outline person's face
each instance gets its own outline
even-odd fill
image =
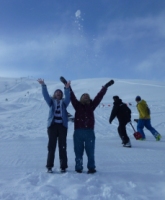
[[[85,93],[86,94],[83,94],[82,99],[84,102],[85,100],[85,102],[90,100],[89,94]]]
[[[62,99],[62,95],[61,91],[57,90],[54,94],[54,95],[56,99],[61,100]]]

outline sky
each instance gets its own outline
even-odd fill
[[[165,80],[165,28],[164,24],[165,18],[165,0],[92,0],[88,1],[76,0],[34,0],[0,0],[0,77],[26,77],[43,78],[46,80],[58,80],[61,75],[66,76],[70,80],[75,80],[79,79],[109,77],[125,79]]]
[[[94,128],[96,139],[95,150],[96,174],[87,174],[87,157],[84,151],[83,162],[83,173],[79,174],[75,172],[75,157],[73,143],[73,138],[74,126],[73,122],[68,122],[67,144],[68,166],[66,173],[61,173],[58,153],[58,149],[56,150],[53,174],[47,173],[46,166],[48,137],[47,136],[47,121],[49,108],[42,95],[41,86],[37,81],[26,78],[0,78],[0,200],[102,200],[165,200],[165,135],[164,131],[165,127],[165,97],[164,93],[165,85],[160,81],[150,81],[144,80],[140,82],[136,80],[124,79],[115,79],[115,83],[109,87],[100,104],[94,111],[95,121],[95,128]],[[133,148],[126,148],[122,146],[120,137],[117,132],[118,122],[116,118],[109,124],[109,118],[113,104],[112,96],[116,95],[116,91],[123,102],[127,103],[132,113],[131,115],[132,123],[135,129],[137,125],[133,120],[138,118],[138,112],[136,107],[135,96],[138,94],[146,101],[151,111],[151,124],[162,136],[161,141],[156,141],[152,134],[144,127],[146,137],[146,141],[139,141],[134,138],[133,134],[134,132],[129,123],[126,128]],[[93,79],[80,79],[72,81],[72,88],[77,98],[83,93],[88,91],[92,100],[109,78],[95,78]],[[63,84],[56,81],[46,81],[49,94],[52,95],[55,89],[59,88],[63,89]],[[74,116],[74,109],[70,103],[66,110]]]

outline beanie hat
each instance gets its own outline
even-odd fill
[[[135,99],[135,101],[141,101],[141,97],[139,96],[138,95]]]
[[[119,100],[119,96],[115,95],[117,96],[113,96],[114,101]]]

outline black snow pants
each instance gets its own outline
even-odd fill
[[[125,144],[129,142],[129,138],[126,131],[126,124],[129,122],[119,121],[118,132],[121,139],[124,145]]]
[[[48,129],[48,150],[47,163],[46,167],[48,168],[52,168],[54,165],[55,153],[57,142],[58,141],[59,152],[60,166],[61,169],[66,169],[68,167],[67,162],[67,144],[66,140],[67,136],[67,128],[65,127],[60,123],[53,123]]]

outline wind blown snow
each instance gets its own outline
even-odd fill
[[[65,200],[156,200],[165,200],[165,137],[164,133],[165,127],[165,83],[153,81],[135,80],[115,80],[115,84],[109,88],[101,103],[95,111],[95,125],[96,143],[95,156],[97,173],[93,174],[87,174],[87,158],[84,154],[84,170],[82,174],[78,174],[74,171],[75,163],[75,157],[73,147],[73,123],[69,122],[67,141],[68,163],[69,167],[66,173],[60,173],[58,153],[58,148],[56,151],[55,165],[53,174],[46,173],[47,145],[48,140],[46,127],[48,114],[48,107],[43,98],[41,92],[41,87],[36,80],[25,79],[0,78],[0,182],[0,200]],[[136,124],[133,119],[138,118],[138,113],[136,107],[135,97],[139,95],[146,100],[151,110],[151,122],[154,128],[159,131],[162,136],[161,141],[156,141],[149,131],[145,130],[147,141],[137,141],[133,136],[133,132],[132,128],[128,123],[127,130],[132,144],[132,148],[123,148],[117,130],[118,122],[116,118],[110,126],[108,120],[113,104],[112,97],[117,94],[130,108],[132,112],[132,122],[136,129]],[[87,92],[93,99],[100,89],[110,79],[104,78],[98,79],[86,79],[72,81],[72,87],[78,99],[79,99],[82,93]],[[44,80],[51,96],[56,88],[63,89],[63,85],[60,81],[52,82]],[[68,108],[68,112],[74,115],[74,110],[71,103]]]

